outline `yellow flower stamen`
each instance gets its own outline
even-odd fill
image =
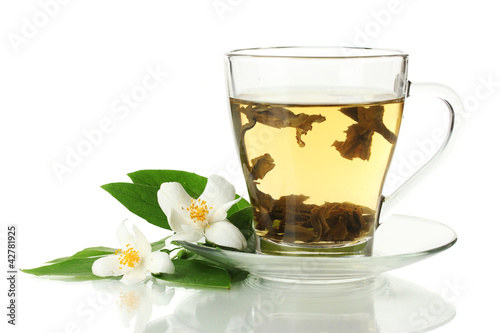
[[[133,267],[139,262],[140,262],[141,258],[139,255],[139,251],[134,249],[133,247],[130,247],[130,243],[126,245],[126,250],[122,251],[120,248],[115,254],[118,255],[118,251],[120,252],[119,263],[124,266]],[[122,269],[122,266],[118,268]]]
[[[191,203],[189,207],[186,208],[189,213],[190,218],[192,219],[194,223],[199,222],[207,223],[206,219],[210,211],[213,207],[208,208],[207,204],[205,200],[197,199],[198,200],[191,199]]]
[[[138,295],[133,291],[124,293],[121,290],[118,303],[120,307],[125,307],[128,312],[132,312],[134,310],[138,309],[140,303],[140,299]]]

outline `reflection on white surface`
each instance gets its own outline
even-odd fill
[[[449,322],[455,315],[454,307],[438,295],[410,282],[394,277],[386,276],[354,283],[323,286],[319,285],[286,285],[250,278],[243,282],[235,285],[230,291],[222,290],[200,290],[180,300],[172,314],[153,321],[147,325],[144,332],[150,333],[193,332],[226,332],[230,333],[265,332],[322,332],[355,333],[378,332],[382,333],[425,332]]]
[[[147,283],[142,283],[130,285],[125,284],[119,281],[113,281],[99,280],[93,282],[93,287],[101,292],[110,293],[116,301],[116,308],[123,326],[129,328],[133,325],[131,332],[138,333],[143,332],[151,317],[152,313],[153,305],[168,305],[175,293],[175,289],[166,287],[162,284],[158,284],[154,280]]]

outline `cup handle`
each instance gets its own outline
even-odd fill
[[[421,180],[427,177],[438,163],[437,162],[445,158],[448,154],[456,136],[457,128],[457,114],[463,114],[464,108],[463,103],[457,93],[450,88],[444,85],[435,83],[417,83],[409,82],[408,86],[407,97],[412,96],[435,97],[443,101],[449,109],[449,122],[445,139],[441,146],[435,154],[418,170],[411,176],[390,195],[386,196],[382,195],[379,204],[379,221],[383,222],[385,218],[392,215],[394,209],[404,196],[404,192],[411,192]]]

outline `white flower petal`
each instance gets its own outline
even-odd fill
[[[207,240],[216,244],[237,249],[242,250],[247,247],[247,243],[245,238],[238,228],[228,221],[218,221],[205,229],[205,236]]]
[[[210,175],[208,179],[206,187],[200,197],[200,199],[204,200],[217,210],[219,206],[221,206],[226,203],[235,199],[235,190],[234,186],[222,177],[218,175]]]
[[[181,231],[181,225],[187,223],[188,217],[186,208],[190,206],[192,198],[189,196],[180,183],[172,182],[168,182],[162,184],[157,194],[159,205],[167,217],[170,227],[175,231]],[[186,213],[182,214],[182,208],[183,208]]]
[[[138,255],[142,258],[144,258],[148,257],[151,253],[151,246],[147,239],[145,237],[143,233],[134,225],[133,228],[134,233],[136,238],[135,239],[134,243],[130,243],[133,248],[138,251]]]
[[[172,241],[179,240],[187,241],[189,242],[193,242],[200,241],[204,236],[204,234],[202,230],[187,227],[187,226],[183,225],[182,227],[182,231],[178,232],[171,236],[166,240],[166,246],[170,245]]]
[[[133,284],[141,282],[147,277],[147,272],[144,266],[145,265],[140,264],[140,265],[135,267],[131,270],[127,271],[123,276],[121,280],[123,283],[128,284]]]
[[[161,208],[165,213],[169,210],[181,206],[189,206],[192,198],[189,196],[180,183],[174,182],[166,182],[161,185],[160,189],[157,194],[158,198],[158,202]]]
[[[136,237],[130,233],[124,221],[119,226],[117,230],[117,235],[116,235],[122,250],[125,250],[127,244],[135,244],[135,241]]]
[[[92,268],[92,273],[97,276],[101,277],[114,276],[120,276],[132,270],[132,268],[127,266],[123,267],[119,263],[119,255],[110,255],[98,259],[93,263]]]
[[[169,224],[171,228],[174,232],[180,232],[183,230],[183,226],[185,226],[192,225],[194,228],[195,224],[192,221],[187,215],[187,210],[185,214],[174,209],[173,208],[170,212],[170,216],[167,216]]]
[[[227,216],[227,211],[236,203],[241,200],[241,196],[240,198],[233,200],[221,205],[222,206],[218,206],[214,212],[208,216],[208,223],[211,224],[220,221],[225,220]]]
[[[168,254],[164,252],[157,251],[152,253],[149,257],[144,260],[143,264],[146,270],[150,272],[155,274],[162,273],[172,274],[176,270]]]

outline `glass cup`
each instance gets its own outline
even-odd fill
[[[382,209],[385,215],[406,190],[430,169],[425,165],[389,197],[383,196],[381,191],[398,137],[405,99],[409,94],[410,86],[413,93],[441,98],[448,107],[450,119],[448,132],[443,145],[431,160],[441,157],[450,140],[454,125],[454,107],[462,107],[460,100],[450,88],[435,84],[411,84],[407,78],[408,54],[393,50],[335,47],[278,47],[234,50],[226,54],[227,76],[231,112],[236,140],[254,215],[257,251],[266,254],[289,255],[359,256],[372,254],[374,232],[379,224]]]

